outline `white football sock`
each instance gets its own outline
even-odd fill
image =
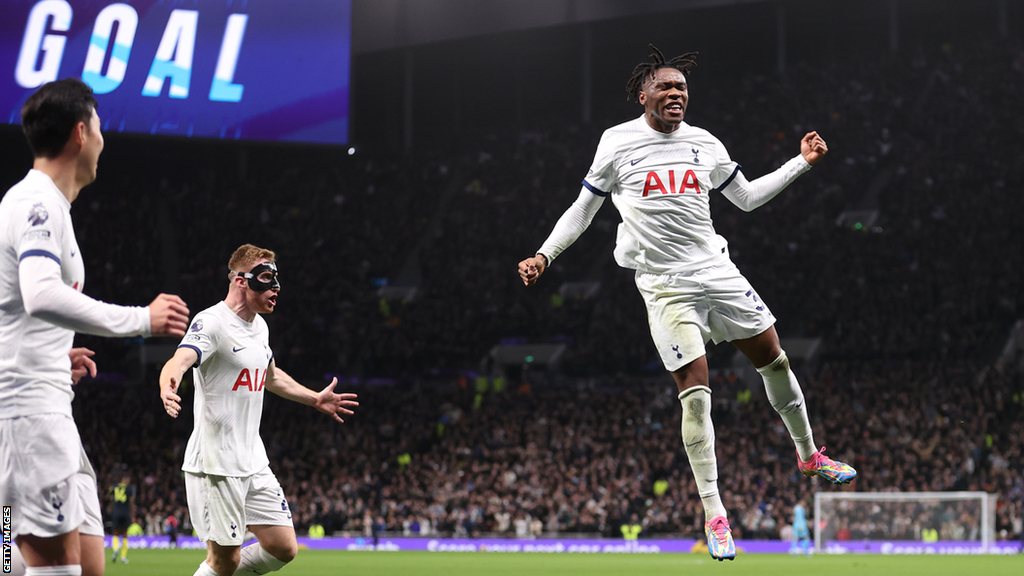
[[[63,565],[61,566],[35,567],[26,567],[25,576],[82,576],[82,569],[80,565]]]
[[[681,429],[682,439],[703,505],[707,521],[718,516],[727,516],[726,511],[719,494],[717,481],[718,477],[714,427],[710,417],[711,409],[711,389],[705,386],[696,386],[683,391],[678,395],[683,411]]]
[[[780,415],[794,442],[801,461],[807,462],[816,451],[803,393],[795,375],[792,371],[786,355],[784,351],[774,362],[757,370],[763,378],[768,398],[773,407]]]
[[[245,547],[241,550],[241,558],[237,569],[235,573],[237,575],[246,574],[259,575],[278,570],[282,568],[286,563],[276,558],[264,549],[257,542]]]

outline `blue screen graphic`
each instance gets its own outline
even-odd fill
[[[116,2],[100,0],[0,0],[0,122],[20,124],[20,107],[41,83],[61,78],[80,77],[94,89],[99,106],[98,111],[104,131],[217,138],[341,144],[347,142],[351,48],[351,0],[149,0]]]

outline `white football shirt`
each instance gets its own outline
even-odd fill
[[[247,322],[236,314],[223,301],[196,315],[179,347],[190,347],[200,355],[193,372],[195,385],[194,416],[194,429],[186,448],[182,471],[225,476],[244,477],[257,473],[269,464],[264,445],[259,435],[267,370],[273,357],[269,344],[269,331],[265,321],[258,313],[252,322]]]
[[[149,335],[150,319],[148,307],[119,306],[95,300],[81,293],[84,286],[84,266],[73,228],[69,202],[47,174],[32,169],[23,180],[10,189],[0,202],[0,419],[44,413],[61,413],[70,416],[73,396],[69,352],[76,331],[107,336]],[[39,317],[32,317],[26,312],[25,295],[41,307]]]
[[[84,285],[84,266],[75,235],[70,214],[71,204],[46,174],[32,169],[24,179],[10,189],[0,202],[0,419],[52,412],[71,415],[71,401],[74,395],[71,383],[71,365],[68,353],[73,344],[74,332],[28,315],[24,307],[19,279],[19,264],[22,259],[34,256],[50,257],[60,265],[62,278],[65,284],[81,292]]]
[[[701,269],[728,258],[726,240],[715,232],[712,222],[709,203],[710,193],[726,187],[741,167],[731,159],[723,144],[706,130],[681,123],[678,129],[668,134],[655,131],[642,116],[608,129],[604,132],[583,185],[596,194],[610,197],[623,219],[618,228],[614,257],[620,266],[649,273],[664,274]]]

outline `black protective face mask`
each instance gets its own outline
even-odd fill
[[[280,289],[281,287],[278,277],[278,270],[275,262],[265,262],[256,266],[249,272],[240,274],[242,277],[247,279],[250,289],[257,292],[261,292],[273,289]],[[260,275],[265,277],[267,272],[271,273],[272,277],[270,281],[260,281]]]

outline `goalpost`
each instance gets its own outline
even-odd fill
[[[965,492],[817,492],[814,501],[814,538],[815,552],[835,553],[858,552],[893,553],[984,553],[989,551],[995,537],[995,508],[997,496],[978,491]]]

